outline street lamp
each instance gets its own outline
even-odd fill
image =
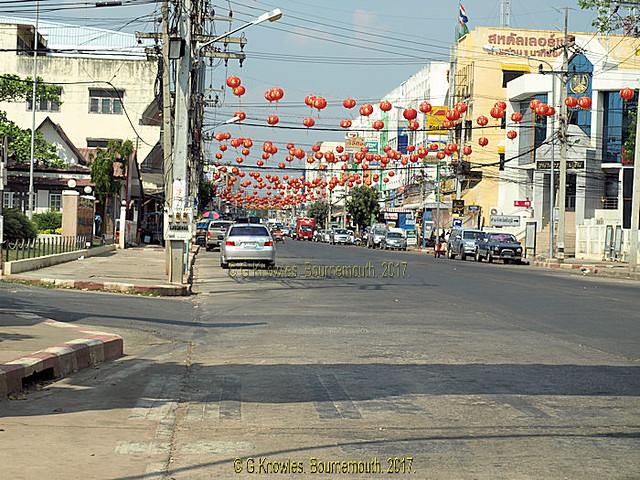
[[[283,15],[282,11],[278,8],[277,8],[269,12],[266,12],[261,15],[252,21],[242,25],[235,29],[229,31],[206,42],[199,46],[197,50],[197,57],[200,57],[200,52],[206,47],[225,38],[246,28],[251,26],[260,24],[266,21],[273,22],[277,21],[281,19]]]
[[[553,140],[553,131],[552,134],[551,162],[550,167],[550,186],[549,203],[550,207],[549,234],[549,250],[548,252],[549,258],[553,258],[554,250],[554,221],[555,199],[554,163],[555,161],[555,143]],[[486,45],[482,47],[487,53],[500,54],[517,57],[524,58],[546,64],[554,76],[553,66],[549,62],[533,57],[499,49],[492,45]],[[552,82],[552,103],[555,107],[555,77]],[[540,64],[539,73],[543,75],[542,67]],[[555,131],[555,120],[552,120],[554,126],[553,130]],[[563,179],[559,179],[559,181],[563,181]]]

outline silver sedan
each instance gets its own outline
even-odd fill
[[[229,268],[229,264],[233,262],[252,263],[261,263],[268,267],[275,266],[276,252],[273,239],[265,226],[258,224],[234,224],[229,229],[221,246],[220,264],[223,269]]]

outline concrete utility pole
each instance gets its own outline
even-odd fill
[[[190,208],[190,189],[188,183],[189,142],[191,134],[189,111],[191,100],[191,71],[192,61],[191,22],[192,0],[184,0],[178,26],[180,38],[184,40],[184,54],[178,61],[176,80],[174,144],[172,171],[172,194],[171,215],[175,220],[179,214],[183,223],[182,215]],[[185,259],[188,239],[180,236],[170,240],[171,244],[170,270],[169,277],[172,283],[181,283],[185,267]]]
[[[4,191],[7,172],[6,168],[8,155],[8,136],[4,134],[2,148],[2,156],[0,159],[0,272],[4,272],[4,258],[3,254],[4,234],[4,220],[3,216],[4,198]]]
[[[636,114],[636,126],[634,159],[633,188],[631,214],[631,228],[629,240],[630,244],[629,251],[629,269],[632,273],[637,269],[638,247],[638,236],[640,225],[640,150],[640,115]],[[636,112],[640,111],[640,108],[637,108]]]
[[[567,168],[567,142],[568,120],[568,109],[565,102],[568,94],[568,69],[569,65],[568,48],[568,16],[569,8],[565,8],[564,23],[563,57],[562,72],[562,80],[560,100],[560,107],[561,111],[559,128],[560,156],[558,204],[559,215],[558,222],[558,231],[557,246],[558,258],[561,262],[565,257],[565,224]],[[554,228],[552,223],[551,228]]]
[[[31,133],[29,182],[28,215],[29,219],[32,218],[34,211],[34,174],[35,152],[36,110],[37,110],[36,101],[36,96],[37,84],[36,80],[37,76],[37,65],[38,59],[37,55],[38,49],[38,36],[39,14],[39,0],[36,3],[36,19],[34,29],[33,76],[32,77],[33,82],[32,87],[32,124]]]
[[[511,0],[501,0],[501,27],[506,28],[510,27],[511,9]]]
[[[172,122],[171,103],[170,80],[169,37],[169,0],[163,0],[162,9],[162,59],[163,119],[162,133],[163,137],[163,155],[164,205],[163,237],[165,240],[165,272],[168,276],[171,271],[171,242],[166,240],[169,222],[168,211],[172,204],[172,137],[173,133],[171,128]]]

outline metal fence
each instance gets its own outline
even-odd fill
[[[20,240],[13,242],[6,241],[3,246],[5,261],[12,261],[40,257],[48,255],[70,252],[87,248],[93,246],[93,237],[90,235],[81,235],[76,237],[62,236],[41,237],[29,240]]]

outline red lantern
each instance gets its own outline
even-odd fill
[[[247,138],[243,139],[242,143],[245,148],[250,148],[253,146],[253,142],[250,138]]]
[[[221,144],[220,147],[219,147],[222,152],[226,151],[228,148],[226,144]]]
[[[551,116],[555,115],[556,111],[554,107],[552,106],[548,106],[547,116]]]
[[[327,107],[327,100],[322,97],[318,97],[314,100],[313,105],[313,107],[320,111],[321,110]]]
[[[445,152],[441,151],[437,152],[436,157],[440,160],[442,160],[446,157]]]
[[[284,95],[284,91],[281,87],[276,87],[271,90],[271,97],[274,101],[278,101],[282,99]]]
[[[515,130],[511,130],[507,132],[507,136],[510,140],[514,140],[517,136],[518,135],[516,131]]]
[[[483,127],[487,125],[489,120],[488,119],[486,116],[482,115],[476,119],[478,125]]]
[[[238,121],[242,121],[246,119],[246,113],[241,111],[236,111],[238,112],[234,112],[234,117],[238,117]]]
[[[351,120],[345,119],[340,122],[340,126],[345,129],[346,129],[350,128],[352,124]]]
[[[388,174],[389,177],[391,177],[395,176],[395,172],[393,171],[389,171]]]
[[[472,148],[469,146],[464,146],[463,149],[463,154],[466,156],[468,156],[472,154]]]
[[[313,107],[314,102],[317,97],[313,95],[307,95],[304,101],[307,106],[312,107]]]
[[[460,119],[460,112],[456,109],[452,109],[454,110],[450,110],[446,113],[446,117],[449,121],[453,121],[452,122],[457,120]]]
[[[516,123],[518,123],[522,121],[523,117],[522,113],[518,112],[514,112],[511,116],[511,120]]]
[[[415,145],[408,145],[407,147],[407,151],[410,153],[414,152],[416,148]]]
[[[267,119],[267,123],[272,126],[277,124],[279,121],[279,120],[278,116],[274,115],[270,115]]]
[[[506,103],[503,101],[499,101],[494,104],[494,107],[504,111],[507,107]]]
[[[223,154],[219,152],[217,154],[216,152],[215,158],[219,160],[223,158]]]
[[[408,122],[408,129],[414,131],[419,129],[419,122],[416,121],[416,120],[412,120]]]
[[[504,110],[497,107],[495,107],[491,109],[490,114],[493,118],[498,119],[504,118],[505,113]]]
[[[384,122],[379,120],[373,122],[372,127],[376,130],[380,130],[384,128]]]
[[[542,103],[541,100],[537,99],[532,99],[529,103],[529,109],[535,112],[540,104]]]
[[[229,76],[226,81],[227,86],[233,89],[237,88],[241,83],[241,81],[239,77],[235,76]]]
[[[363,116],[367,116],[367,117],[373,113],[373,106],[370,104],[366,104],[362,106],[361,106],[359,110],[360,115]]]
[[[536,114],[539,116],[544,116],[548,115],[548,111],[549,109],[548,105],[544,104],[545,103],[540,103],[537,108],[536,110]]]
[[[351,98],[348,98],[344,100],[343,103],[344,108],[350,109],[356,106],[356,100]]]
[[[439,148],[437,143],[431,143],[429,146],[430,150],[433,151],[437,151],[438,149]]]
[[[429,102],[425,101],[423,102],[421,102],[419,106],[419,109],[422,113],[427,114],[431,112],[432,110],[432,106]]]
[[[246,92],[246,90],[244,86],[240,85],[236,87],[233,90],[234,95],[238,96],[239,97],[243,96]]]
[[[635,95],[635,91],[633,89],[629,88],[624,88],[620,90],[619,94],[622,99],[626,101],[633,99]]]
[[[312,127],[316,124],[315,123],[314,119],[310,117],[306,117],[303,121],[304,126],[308,128]]]
[[[453,127],[453,123],[452,121],[447,119],[442,122],[442,126],[446,129],[450,129]]]
[[[344,147],[342,145],[338,145],[337,147],[336,145],[336,152],[338,153],[342,153],[344,151]]]
[[[417,118],[417,112],[415,109],[409,108],[410,109],[405,109],[403,113],[403,117],[407,120],[413,120]]]
[[[578,105],[578,101],[577,98],[570,96],[565,99],[565,105],[570,108],[574,108]]]
[[[455,109],[457,111],[461,114],[465,113],[467,111],[468,107],[465,103],[461,102],[461,103],[456,104]]]
[[[592,104],[592,101],[590,97],[582,97],[578,100],[578,104],[580,108],[585,110],[591,108]]]
[[[487,137],[480,137],[478,141],[479,145],[483,147],[487,146],[489,142],[489,141]]]
[[[242,154],[246,156],[248,156],[250,154],[250,150],[246,148],[245,147],[242,151]]]
[[[389,101],[385,100],[379,104],[380,110],[387,112],[391,110],[392,109],[392,105]]]

